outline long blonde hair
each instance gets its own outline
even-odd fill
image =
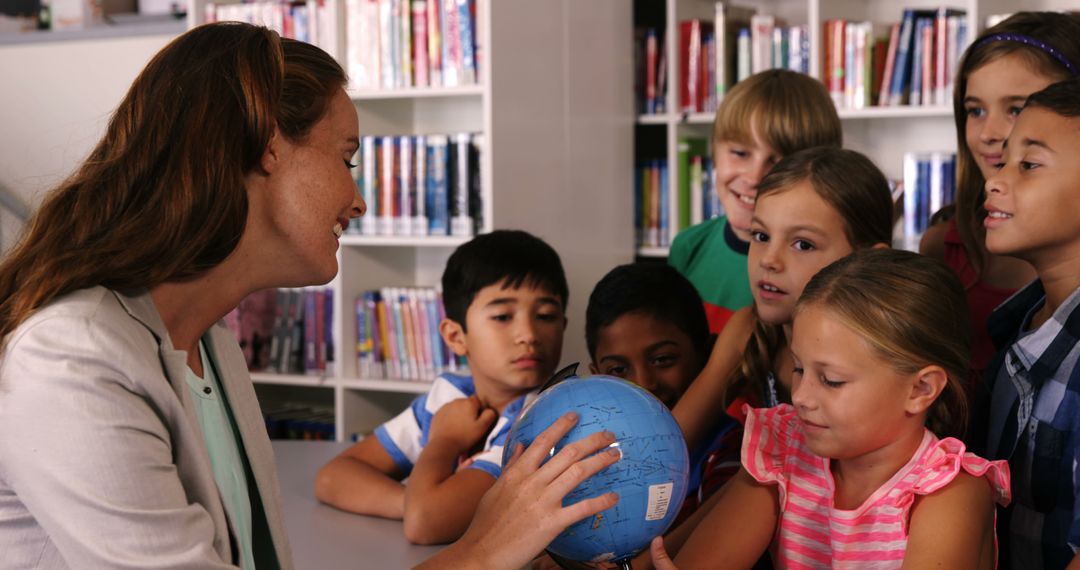
[[[714,119],[713,132],[713,149],[722,141],[733,141],[743,144],[751,144],[754,132],[774,150],[782,156],[804,149],[821,146],[841,147],[843,134],[842,126],[835,107],[822,83],[804,74],[776,69],[758,73],[737,83],[724,97]]]
[[[959,64],[954,90],[953,103],[957,137],[957,169],[956,212],[957,228],[975,276],[972,282],[963,284],[969,288],[979,281],[986,259],[984,218],[986,213],[983,207],[985,180],[967,144],[966,137],[967,114],[964,104],[968,80],[971,74],[988,63],[1010,54],[1020,54],[1034,71],[1057,81],[1070,77],[1069,72],[1058,60],[1044,50],[1016,41],[986,39],[1002,34],[1016,34],[1030,37],[1045,43],[1057,51],[1074,65],[1080,65],[1080,16],[1053,12],[1018,12],[979,35],[965,53]]]
[[[823,308],[853,330],[871,346],[877,357],[901,374],[912,374],[930,365],[940,366],[947,374],[947,384],[927,413],[926,426],[940,437],[963,436],[967,420],[967,399],[963,386],[970,359],[970,331],[963,288],[955,272],[938,260],[903,250],[871,249],[856,252],[829,265],[811,279],[797,303],[795,314],[809,306]]]
[[[892,223],[892,201],[887,179],[869,159],[857,152],[838,148],[820,147],[800,151],[785,157],[777,163],[759,185],[757,199],[786,190],[803,181],[808,181],[816,193],[837,212],[844,224],[844,234],[853,248],[859,249],[890,242]],[[772,373],[777,354],[787,343],[782,324],[769,324],[755,318],[754,329],[743,351],[739,365],[732,371],[725,397],[726,405],[730,405],[736,398],[752,391],[765,403],[768,387],[764,379]]]
[[[303,141],[314,124],[326,113],[333,93],[345,85],[345,73],[329,55],[312,45],[282,38],[266,28],[231,22],[203,25],[181,35],[155,55],[133,83],[111,119],[103,137],[80,167],[51,193],[32,218],[23,237],[0,267],[0,342],[36,310],[68,292],[99,285],[119,290],[148,289],[163,282],[187,280],[219,264],[235,249],[245,228],[248,206],[243,177],[256,169],[275,128],[288,140]]]

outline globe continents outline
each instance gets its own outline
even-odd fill
[[[620,496],[615,506],[567,527],[547,548],[552,553],[571,560],[586,561],[617,561],[632,557],[646,548],[652,538],[665,532],[676,516],[687,493],[689,461],[682,432],[666,407],[650,393],[636,385],[615,377],[593,376],[587,378],[571,377],[545,390],[523,410],[512,427],[504,449],[504,464],[518,443],[528,446],[538,434],[566,412],[575,411],[579,416],[578,424],[552,449],[552,456],[565,446],[597,431],[608,430],[614,434],[623,458],[585,481],[564,498],[564,506],[614,490]]]

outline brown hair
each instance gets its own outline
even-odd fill
[[[713,129],[713,146],[722,141],[733,141],[743,144],[751,144],[754,132],[774,150],[784,156],[803,149],[819,146],[841,147],[842,143],[842,126],[835,107],[827,91],[821,82],[806,75],[788,70],[775,69],[758,73],[737,83],[724,97],[716,113]]]
[[[72,291],[99,285],[118,290],[149,288],[165,282],[190,279],[222,262],[236,247],[245,227],[248,205],[243,178],[257,168],[275,128],[289,140],[302,143],[314,124],[326,114],[332,95],[347,82],[343,70],[328,54],[309,44],[281,38],[266,28],[230,22],[204,25],[184,33],[156,54],[135,80],[109,122],[104,136],[77,170],[47,197],[28,225],[27,231],[0,267],[0,342],[37,309]]]
[[[970,264],[976,273],[973,282],[964,284],[967,288],[978,282],[985,264],[985,230],[982,224],[986,213],[983,207],[985,180],[966,143],[967,114],[964,103],[968,79],[973,72],[996,59],[1013,54],[1023,57],[1033,70],[1057,81],[1068,78],[1070,74],[1060,62],[1044,50],[1016,41],[1000,40],[982,41],[996,34],[1019,34],[1034,38],[1051,46],[1074,65],[1080,65],[1080,16],[1053,12],[1019,12],[981,33],[965,53],[959,64],[953,96],[954,116],[957,133],[957,167],[956,213],[957,227]]]
[[[892,199],[887,180],[874,163],[858,152],[838,148],[818,147],[797,152],[781,159],[759,184],[757,198],[784,191],[801,182],[808,181],[818,195],[838,213],[844,224],[844,233],[852,247],[856,249],[869,248],[879,243],[888,244],[891,240],[892,218]],[[726,400],[728,405],[738,396],[755,389],[761,396],[767,388],[764,381],[773,368],[776,355],[787,342],[781,324],[771,324],[756,318],[753,331],[744,349],[739,365],[733,372],[728,386]]]
[[[829,265],[810,280],[796,306],[796,314],[810,305],[826,309],[866,341],[878,357],[901,374],[912,374],[930,365],[942,366],[948,377],[946,386],[928,411],[925,425],[940,437],[962,436],[967,422],[967,400],[962,383],[968,370],[970,354],[970,330],[963,287],[954,271],[938,260],[903,250],[873,249],[856,252]]]

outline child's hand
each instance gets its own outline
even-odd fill
[[[665,549],[662,536],[658,536],[651,542],[650,549],[653,565],[658,570],[678,570],[673,562],[668,555]]]
[[[489,432],[498,417],[494,409],[483,407],[476,395],[466,398],[462,398],[451,402],[441,407],[433,418],[429,438],[429,442],[440,440],[448,442],[459,454],[465,453],[477,446]]]

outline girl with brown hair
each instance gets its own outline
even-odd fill
[[[365,213],[348,164],[358,145],[357,112],[345,91],[346,77],[338,64],[322,50],[243,23],[217,23],[189,30],[160,51],[136,78],[88,159],[44,201],[20,242],[0,266],[0,548],[6,566],[44,568],[292,568],[271,448],[241,351],[220,320],[248,294],[258,289],[325,284],[336,274],[338,239],[350,220]],[[539,469],[543,451],[528,450],[497,486],[461,542],[440,554],[440,560],[460,566],[522,565],[571,522],[614,504],[609,494],[563,508],[560,499],[582,479],[616,460],[611,454],[596,454],[568,474],[565,469],[612,441],[599,434]],[[546,433],[547,449],[572,426],[573,418],[565,418]]]

